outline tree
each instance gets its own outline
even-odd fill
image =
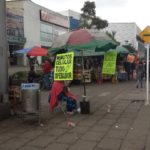
[[[122,46],[128,49],[131,53],[136,53],[138,51],[131,45],[133,44],[129,43],[125,45]]]
[[[116,32],[114,31],[111,32],[113,33],[108,32],[107,30],[106,33],[112,40],[116,42],[117,45],[120,45],[120,42],[115,39],[115,36]]]
[[[94,28],[100,30],[98,29],[102,29],[108,26],[108,24],[107,20],[103,20],[99,17],[96,16],[95,7],[96,9],[95,2],[92,2],[86,1],[84,4],[83,8],[81,8],[82,14],[81,12],[80,23],[80,27],[84,27],[89,29]]]

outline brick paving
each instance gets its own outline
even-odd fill
[[[21,118],[13,116],[0,122],[0,150],[54,150],[52,149],[59,150],[150,150],[150,107],[145,105],[144,101],[145,99],[145,89],[135,89],[135,81],[131,81],[129,82],[121,82],[116,84],[108,83],[107,82],[100,85],[96,84],[86,84],[87,93],[87,97],[90,101],[91,110],[90,114],[85,114],[87,115],[77,113],[71,116],[70,120],[74,122],[77,125],[74,127],[68,127],[67,122],[63,113],[58,109],[53,112],[49,111],[47,102],[48,96],[48,91],[41,91],[42,97],[42,108],[41,119],[44,126],[39,126],[37,117],[33,116],[26,116],[25,118]],[[83,89],[83,85],[72,85],[71,90],[76,94],[78,98],[78,105],[80,100],[82,100]]]

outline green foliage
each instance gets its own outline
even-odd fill
[[[136,53],[137,52],[135,48],[133,47],[131,43],[127,44],[122,46],[126,48],[132,53]]]
[[[115,38],[115,35],[110,33],[107,31],[106,32],[106,33],[112,40],[116,42],[117,45],[120,45],[120,41],[119,43]]]
[[[83,13],[81,13],[80,23],[80,27],[87,28],[89,29],[94,28],[99,30],[104,28],[108,26],[108,24],[107,20],[103,20],[99,17],[96,16],[96,10],[95,12],[96,5],[95,7],[95,2],[91,2],[87,1],[84,3],[83,9],[82,7],[81,10]]]
[[[28,76],[28,71],[21,71],[14,73],[12,76],[13,79],[22,80],[27,80]],[[37,70],[36,73],[38,76],[42,76],[43,73],[42,70]]]
[[[13,80],[14,79],[25,80],[27,79],[27,75],[28,75],[27,71],[20,71],[15,73],[12,75]]]

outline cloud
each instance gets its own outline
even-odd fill
[[[135,0],[89,0],[90,1],[94,1],[96,6],[96,15],[104,19],[108,20],[108,22],[133,22],[137,23],[142,29],[145,26],[150,25],[149,14],[148,12],[150,4],[150,0],[141,0],[143,1]],[[32,1],[49,9],[57,12],[70,9],[76,11],[80,13],[81,12],[81,8],[84,6],[84,2],[88,0],[86,0],[43,0],[32,0]]]
[[[103,6],[107,7],[105,6],[109,7],[116,6],[114,7],[120,6],[118,7],[126,5],[128,2],[128,0],[96,0],[96,6],[103,7]]]

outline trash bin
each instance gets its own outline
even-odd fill
[[[37,83],[22,83],[21,86],[21,92],[22,104],[22,108],[24,112],[29,113],[38,113],[39,111],[39,106],[40,108],[39,104],[40,98],[39,94],[40,96],[40,92],[39,87],[41,86]]]

